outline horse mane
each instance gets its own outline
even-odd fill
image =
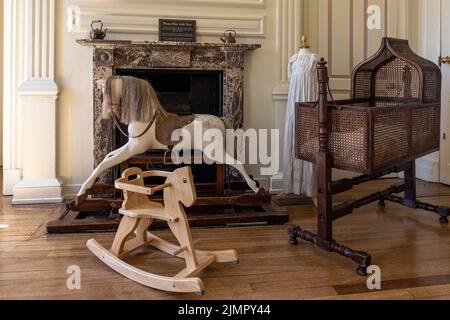
[[[108,119],[114,116],[122,123],[128,125],[132,122],[151,122],[154,118],[155,111],[167,116],[168,114],[161,104],[159,100],[156,92],[149,82],[138,78],[127,76],[111,76],[106,81],[103,100],[102,111],[102,115],[104,119]],[[116,105],[112,100],[113,81],[115,80],[122,80],[123,85],[120,100]]]

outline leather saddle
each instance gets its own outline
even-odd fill
[[[196,116],[195,114],[181,116],[176,114],[170,113],[165,114],[167,115],[159,114],[156,118],[156,138],[158,142],[166,146],[171,147],[176,145],[180,142],[171,140],[172,135],[175,130],[180,129],[190,124],[195,120]]]

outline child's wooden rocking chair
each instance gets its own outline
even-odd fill
[[[116,181],[116,188],[124,191],[125,201],[120,212],[123,217],[112,247],[109,251],[104,248],[94,240],[88,241],[87,246],[96,256],[115,271],[136,282],[152,288],[171,292],[204,294],[204,286],[202,280],[194,277],[214,262],[223,263],[233,262],[238,264],[238,256],[235,250],[213,252],[196,250],[192,238],[188,221],[183,206],[190,207],[195,204],[197,198],[190,166],[177,170],[173,173],[152,171],[144,172],[137,168],[132,168],[125,171],[120,179]],[[149,273],[136,268],[126,263],[122,259],[136,250],[149,245],[168,254],[186,260],[186,268],[174,277],[165,277]],[[172,244],[147,231],[154,220],[166,221],[180,244],[178,245]],[[166,178],[166,182],[162,185],[150,189],[144,185],[144,179],[149,177],[161,177]],[[148,200],[148,196],[163,190],[164,192],[164,205]]]

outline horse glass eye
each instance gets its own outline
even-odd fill
[[[187,178],[184,178],[183,181],[184,184],[187,184],[188,181]]]

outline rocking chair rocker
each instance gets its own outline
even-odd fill
[[[188,221],[183,206],[190,207],[194,205],[197,199],[191,168],[187,167],[177,170],[173,173],[153,171],[145,172],[137,168],[132,168],[125,171],[120,179],[115,182],[116,188],[124,191],[125,200],[120,213],[124,216],[121,222],[111,249],[107,250],[94,240],[88,241],[87,246],[91,252],[107,265],[120,274],[142,285],[167,292],[204,294],[204,286],[203,281],[195,276],[213,263],[238,263],[238,256],[235,250],[221,251],[203,251],[195,249],[195,243],[192,238]],[[186,260],[186,268],[174,277],[165,277],[149,273],[136,268],[121,260],[133,252],[149,245],[174,257]],[[148,229],[155,219],[167,222],[180,245],[175,245],[164,240],[149,232]],[[147,188],[144,184],[144,179],[150,177],[159,177],[166,178],[166,183],[153,188]],[[164,191],[164,205],[150,201],[147,197],[159,191]]]

